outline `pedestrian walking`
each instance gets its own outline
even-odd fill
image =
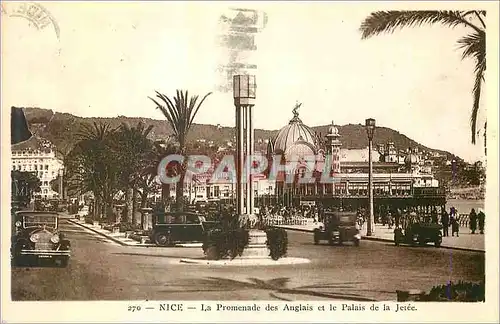
[[[432,223],[437,224],[438,222],[438,213],[436,208],[435,207],[432,209],[431,216]]]
[[[443,237],[448,237],[449,235],[449,233],[450,219],[448,214],[445,209],[443,212],[441,216],[441,221],[443,228]]]
[[[456,236],[459,237],[459,223],[457,218],[455,214],[453,217],[450,217],[451,220],[452,234],[453,237],[456,232]]]
[[[477,215],[474,208],[472,208],[470,213],[469,216],[469,225],[472,234],[475,234],[475,232],[477,228]]]
[[[398,228],[399,228],[400,224],[401,214],[401,209],[397,208],[396,210],[395,217],[395,227]]]
[[[484,234],[484,229],[485,215],[482,209],[479,209],[478,218],[478,222],[480,234]]]

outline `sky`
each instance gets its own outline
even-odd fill
[[[268,23],[257,38],[257,50],[252,59],[257,63],[257,99],[254,116],[255,128],[278,129],[287,124],[292,116],[292,109],[297,101],[301,103],[300,116],[305,124],[312,126],[328,124],[332,121],[337,125],[364,123],[365,118],[375,118],[378,126],[392,128],[431,148],[446,150],[471,162],[485,158],[481,137],[478,145],[471,145],[469,124],[472,96],[474,62],[470,59],[462,60],[456,41],[469,31],[465,28],[424,27],[407,29],[362,40],[359,27],[363,19],[374,10],[387,8],[361,6],[357,3],[238,3],[237,7],[252,8],[257,6],[268,15]],[[111,117],[119,115],[165,119],[148,98],[157,90],[168,95],[174,95],[176,89],[185,89],[200,95],[213,91],[200,110],[194,122],[234,126],[234,110],[232,94],[215,91],[216,65],[228,59],[215,40],[219,32],[218,20],[231,4],[223,3],[128,2],[124,3],[42,3],[51,14],[60,31],[59,39],[52,25],[37,29],[25,18],[8,16],[19,4],[3,2],[2,25],[2,106],[39,107],[86,117]],[[483,95],[479,127],[485,123],[486,107]]]

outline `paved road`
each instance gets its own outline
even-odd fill
[[[48,267],[12,268],[12,300],[254,300],[282,299],[287,300],[311,300],[338,299],[361,300],[366,298],[374,300],[396,300],[395,289],[430,289],[433,285],[444,284],[450,280],[480,280],[484,272],[484,253],[445,250],[432,247],[396,247],[389,243],[363,241],[360,247],[344,246],[313,245],[311,233],[289,232],[289,256],[310,258],[312,263],[297,265],[241,267],[178,264],[179,259],[185,257],[202,258],[201,248],[163,248],[125,247],[109,241],[76,225],[62,221],[61,226],[72,241],[73,256],[68,267],[63,269]]]

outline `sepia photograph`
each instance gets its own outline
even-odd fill
[[[479,322],[498,320],[498,3],[476,2],[420,6],[405,2],[363,4],[334,2],[26,2],[1,2],[2,123],[2,310],[15,306],[18,311],[2,312],[2,321],[14,323],[24,305],[64,307],[52,302],[125,302],[117,316],[130,321],[168,312],[191,322],[214,320],[215,313],[237,322],[259,313],[261,320],[305,319],[323,321],[336,316],[364,316],[377,310],[376,319],[389,311],[409,321],[413,311],[422,319],[433,320],[425,305],[450,305],[455,310],[475,313]],[[462,318],[449,311],[449,320]],[[327,303],[323,310],[314,303]]]

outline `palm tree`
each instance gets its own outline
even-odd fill
[[[171,154],[175,154],[179,149],[172,143],[168,142],[164,144],[155,143],[149,155],[149,163],[143,170],[143,177],[152,176],[154,179],[158,174],[158,168],[162,160],[167,156]],[[161,183],[161,197],[162,203],[166,206],[168,202],[170,195],[170,189],[171,187],[169,183]],[[177,170],[170,165],[169,164],[167,172],[167,176],[172,177],[176,176]]]
[[[198,104],[199,95],[196,95],[189,98],[188,91],[177,90],[176,95],[172,100],[167,96],[157,91],[156,92],[156,96],[161,102],[149,97],[156,105],[156,108],[161,110],[173,130],[174,134],[173,134],[179,145],[179,154],[185,156],[187,137],[193,123],[195,117],[204,101],[211,93],[207,93]],[[176,201],[178,210],[182,210],[185,172],[187,168],[187,158],[185,158],[179,171],[180,175],[180,179],[176,186]]]
[[[448,27],[464,26],[470,28],[471,32],[458,40],[458,45],[463,50],[462,59],[470,57],[475,58],[475,81],[473,89],[473,105],[470,118],[471,132],[471,140],[474,145],[476,142],[476,137],[477,121],[482,82],[484,82],[484,73],[486,69],[486,26],[484,20],[487,11],[378,11],[370,14],[362,23],[360,29],[362,33],[362,40],[381,33],[391,33],[399,28],[420,26],[424,24],[441,24]],[[486,122],[484,125],[484,134],[486,142]]]
[[[111,210],[112,200],[118,188],[119,172],[116,163],[116,158],[111,150],[109,140],[111,136],[115,131],[106,123],[98,123],[94,122],[93,124],[83,124],[81,131],[77,135],[79,139],[73,148],[68,154],[65,161],[65,167],[67,171],[67,177],[68,189],[81,194],[88,192],[92,192],[95,198],[94,217],[100,218],[103,210],[108,217],[111,216]]]
[[[149,153],[152,149],[152,143],[148,136],[153,128],[153,125],[146,127],[144,123],[140,122],[135,126],[131,127],[127,124],[123,123],[115,133],[112,139],[112,148],[115,152],[120,171],[120,182],[121,186],[124,190],[125,196],[125,200],[126,222],[135,224],[139,221],[135,217],[136,206],[135,202],[136,200],[138,183],[141,177],[142,171],[148,164],[148,157]]]

